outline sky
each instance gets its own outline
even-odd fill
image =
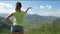
[[[28,7],[32,7],[31,8],[27,13],[28,14],[35,14],[45,16],[60,16],[60,1],[18,1],[22,3],[22,10],[25,11]],[[17,1],[0,1],[0,13],[10,13],[14,12],[16,4]]]

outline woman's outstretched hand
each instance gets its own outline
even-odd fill
[[[26,8],[29,9],[31,9],[31,7]]]
[[[30,7],[28,7],[26,11],[26,12],[30,9],[32,8]]]

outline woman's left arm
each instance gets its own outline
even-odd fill
[[[25,12],[27,13],[28,10],[32,8],[30,7],[29,6]]]

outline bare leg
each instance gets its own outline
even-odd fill
[[[12,32],[12,34],[17,34],[17,32]]]
[[[24,32],[18,32],[18,34],[24,34]]]

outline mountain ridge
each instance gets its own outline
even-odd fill
[[[48,16],[42,16],[35,14],[26,14],[24,18],[24,22],[27,23],[34,23],[32,24],[36,23],[34,24],[41,23],[50,22],[56,20],[56,19],[60,19],[60,17]],[[0,14],[1,17],[5,17],[9,14]],[[13,18],[10,19],[14,20],[14,16]]]

